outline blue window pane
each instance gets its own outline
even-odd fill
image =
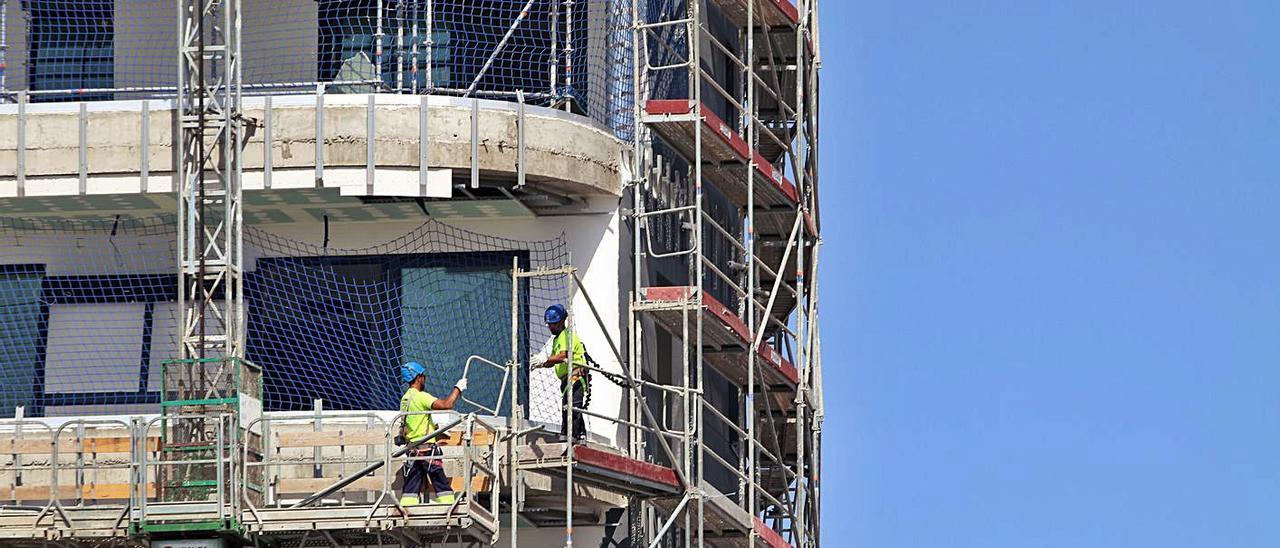
[[[29,42],[29,67],[30,87],[34,90],[62,90],[103,89],[114,87],[114,13],[114,2],[110,0],[89,0],[78,2],[67,2],[63,0],[29,0],[23,3],[30,19]],[[33,96],[34,101],[86,100],[111,99],[110,93],[92,94],[44,95]]]
[[[38,366],[41,362],[40,354],[43,318],[41,299],[43,269],[38,267],[6,266],[4,272],[0,274],[0,314],[4,319],[0,324],[0,417],[12,417],[16,406],[30,405],[34,398]]]
[[[428,366],[427,391],[444,397],[460,377],[467,359],[475,354],[502,365],[511,357],[511,254],[470,252],[348,257],[272,258],[259,260],[257,270],[245,274],[247,314],[246,355],[264,370],[264,399],[267,410],[307,410],[316,398],[325,400],[326,409],[397,409],[402,390],[398,374],[399,365],[412,359]],[[504,413],[508,406],[498,407],[503,384],[503,370],[489,365],[473,365],[467,398]],[[457,407],[465,411],[479,410],[464,402]]]
[[[503,365],[511,358],[511,275],[509,269],[431,267],[427,268],[406,268],[401,270],[401,343],[405,360],[419,361],[428,367],[427,391],[437,395],[447,394],[462,375],[465,363],[473,354]],[[509,396],[510,387],[501,370],[482,363],[474,363],[469,371],[467,399],[506,415],[510,398],[499,399],[505,380]],[[464,404],[457,407],[464,412],[479,411],[474,405]]]

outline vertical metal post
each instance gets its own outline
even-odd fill
[[[565,12],[565,44],[563,49],[565,60],[565,71],[564,69],[566,99],[565,104],[565,111],[572,111],[573,91],[573,48],[574,19],[573,15],[574,11],[574,0],[564,0]]]
[[[550,25],[551,43],[549,75],[549,93],[552,101],[555,101],[557,97],[557,91],[558,65],[559,59],[558,55],[559,49],[558,24],[559,12],[559,8],[552,0],[551,5],[551,18]]]
[[[366,195],[371,197],[374,193],[374,189],[376,162],[375,158],[376,142],[376,94],[370,93],[367,97],[366,120]]]
[[[434,87],[433,75],[434,47],[433,21],[434,15],[433,4],[434,0],[426,0],[426,37],[425,88],[425,92],[429,93]]]
[[[411,25],[410,25],[412,37],[410,41],[410,74],[411,78],[410,87],[412,93],[418,94],[418,44],[422,38],[419,32],[419,15],[418,6],[419,0],[410,0],[411,4],[410,11]]]
[[[806,467],[805,439],[808,431],[808,392],[810,388],[809,337],[808,309],[806,297],[812,298],[811,294],[806,294],[806,269],[805,248],[808,225],[803,218],[807,213],[806,203],[809,190],[808,164],[791,154],[797,176],[798,200],[795,213],[800,217],[801,229],[797,231],[796,260],[795,267],[797,360],[799,368],[799,382],[794,400],[795,410],[796,459],[795,466],[796,490],[793,506],[794,517],[792,523],[798,542],[801,546],[807,545],[809,528],[806,507],[809,501]],[[803,141],[807,133],[802,127],[804,107],[803,86],[805,82],[804,71],[807,64],[803,40],[807,24],[807,2],[801,0],[799,7],[801,18],[796,30],[796,93],[794,97],[796,126],[799,132],[798,140]],[[788,265],[779,266],[778,276],[784,276]],[[805,142],[801,151],[808,154],[809,146]],[[785,95],[785,90],[779,90],[780,94]]]
[[[79,195],[85,195],[87,192],[87,177],[88,173],[87,158],[87,140],[88,126],[87,103],[82,101],[78,105],[78,191]]]
[[[384,29],[383,25],[384,11],[383,0],[376,0],[375,5],[376,12],[375,17],[375,34],[374,63],[375,73],[372,78],[376,83],[371,88],[371,92],[375,92],[383,86],[382,80],[383,74],[382,70],[383,64],[383,47]]]
[[[75,472],[74,474],[75,498],[79,504],[83,505],[86,498],[84,487],[86,483],[85,476],[86,469],[85,464],[85,446],[87,442],[86,437],[85,424],[82,420],[78,420],[76,425],[75,432]],[[51,464],[55,467],[58,465],[56,458]],[[55,445],[59,442],[55,439]],[[53,473],[57,474],[56,469]]]
[[[404,0],[395,0],[396,4],[396,45],[395,49],[396,61],[396,81],[395,88],[396,92],[402,92],[404,85],[404,13],[405,11]]]
[[[324,168],[325,158],[325,137],[324,122],[325,112],[324,105],[325,83],[317,83],[315,106],[315,175],[317,188],[323,187]]]
[[[313,412],[314,416],[313,423],[313,432],[319,433],[322,432],[323,409],[323,399],[318,398],[313,400]],[[313,449],[313,457],[314,461],[313,468],[313,478],[319,478],[324,477],[321,463],[322,453],[321,448],[318,446]]]
[[[697,380],[695,388],[694,422],[692,426],[697,435],[696,444],[701,452],[704,448],[703,437],[704,433],[703,412],[705,358],[702,345],[704,330],[702,309],[705,290],[704,279],[704,202],[703,133],[699,128],[695,128],[694,188],[695,192],[695,245],[697,250],[695,254],[696,302],[698,312],[695,317],[694,348]],[[691,70],[693,81],[691,90],[698,117],[702,116],[703,108],[701,78],[701,34],[702,30],[701,1],[689,2],[690,16],[689,46],[692,62]],[[703,488],[705,460],[700,451],[697,457],[694,484],[699,492]],[[698,496],[696,513],[699,545],[703,544],[702,524],[705,514],[703,497]],[[690,394],[686,393],[684,397],[689,400]]]
[[[639,12],[640,0],[631,0],[632,72],[632,93],[633,103],[631,107],[633,124],[632,145],[632,180],[630,186],[632,210],[632,280],[628,303],[628,317],[629,367],[632,379],[643,379],[643,357],[641,323],[636,313],[635,304],[643,286],[643,266],[644,256],[641,245],[641,235],[644,207],[643,184],[648,167],[645,158],[644,137],[646,133],[643,123],[642,108],[646,95],[642,86],[641,53],[637,45],[642,43]],[[629,506],[627,516],[630,542],[633,547],[645,541],[643,529],[645,506],[633,501]],[[631,429],[628,438],[628,456],[639,460],[644,458],[643,431]],[[639,405],[643,404],[637,391],[643,389],[639,386],[634,386],[628,392],[628,420],[641,423]],[[653,424],[657,429],[662,425]]]
[[[471,147],[470,184],[471,188],[479,188],[479,142],[480,138],[479,123],[480,112],[478,99],[474,98],[471,101],[471,134],[470,149]]]
[[[26,90],[18,91],[18,100],[17,131],[16,139],[17,143],[16,175],[17,197],[25,197],[25,180],[26,172],[25,168],[26,144],[26,124],[27,120],[26,109],[28,101],[28,94]]]
[[[7,52],[8,48],[7,39],[7,0],[0,0],[0,97],[5,97],[7,100],[6,87],[7,59]]]
[[[518,451],[520,440],[518,433],[521,427],[521,410],[519,405],[518,386],[521,358],[519,350],[519,327],[521,320],[519,312],[520,268],[518,256],[512,256],[511,340],[511,358],[509,367],[514,368],[511,372],[512,386],[510,398],[508,455],[509,477],[511,481],[510,508],[511,548],[518,548],[518,535],[519,493],[521,486],[521,480],[519,476]]]
[[[150,100],[143,100],[141,103],[141,124],[139,153],[140,159],[139,164],[140,192],[145,193],[149,191],[149,165],[150,118]]]
[[[427,95],[422,95],[419,99],[419,148],[418,152],[419,168],[419,197],[425,197],[428,193],[429,171],[429,99]]]
[[[215,466],[216,470],[216,493],[217,511],[220,518],[226,517],[224,505],[226,486],[224,482],[224,459],[226,455],[226,445],[224,444],[225,426],[225,416],[219,415],[216,420],[217,428],[215,436],[216,448]]]
[[[17,406],[15,409],[15,416],[14,438],[20,441],[23,437],[23,421],[25,414],[25,406]],[[13,452],[10,456],[14,464],[14,486],[21,486],[23,482],[21,466],[20,455],[18,454],[16,444]],[[3,3],[0,1],[0,11],[4,8]]]
[[[572,303],[573,297],[577,292],[576,281],[571,270],[566,273],[567,286],[570,290],[566,300],[568,312],[564,329],[568,333],[567,338],[566,370],[567,392],[562,392],[561,397],[564,409],[562,416],[564,423],[562,429],[566,439],[566,511],[566,531],[565,548],[573,548],[573,509],[575,453],[575,447],[572,417],[576,414],[573,405],[573,372],[576,365],[573,358],[577,335]],[[568,268],[572,268],[571,254]]]
[[[272,96],[269,95],[264,98],[264,116],[263,147],[263,185],[264,189],[270,189],[272,185],[273,155],[273,107]]]
[[[748,544],[754,545],[757,537],[754,522],[758,512],[757,504],[758,474],[757,439],[755,409],[756,359],[759,344],[756,332],[764,327],[755,321],[756,280],[754,228],[754,172],[756,168],[755,153],[759,145],[756,137],[754,64],[755,2],[751,0],[748,4],[747,25],[747,44],[745,64],[746,104],[742,112],[747,133],[748,155],[744,176],[747,187],[746,216],[744,231],[744,245],[746,252],[747,278],[745,316],[747,331],[751,341],[747,353],[747,396],[744,414],[748,433],[747,454],[748,469],[747,492],[748,512],[752,519],[748,533]],[[770,311],[766,309],[763,314],[762,324],[767,321]]]
[[[526,158],[526,120],[525,98],[522,90],[517,90],[517,167],[517,178],[516,189],[523,188],[525,184],[526,174],[525,158]]]

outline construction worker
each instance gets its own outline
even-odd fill
[[[566,329],[567,311],[560,303],[547,308],[544,314],[544,321],[553,336],[547,341],[541,351],[531,357],[530,362],[533,368],[553,367],[560,382],[563,409],[562,436],[568,439],[566,429],[571,429],[574,443],[584,441],[586,433],[585,422],[582,414],[572,409],[586,409],[590,389],[589,384],[588,371],[580,366],[587,364],[588,358],[583,344],[576,334]]]
[[[430,414],[421,412],[451,410],[463,391],[468,387],[466,377],[459,380],[446,398],[439,399],[424,391],[425,379],[425,367],[416,362],[408,362],[401,367],[401,379],[409,386],[401,399],[400,412],[417,414],[404,415],[401,434],[395,439],[397,445],[412,444],[423,439],[438,428]],[[435,495],[431,503],[451,503],[455,500],[450,479],[445,473],[442,460],[436,459],[411,459],[406,461],[403,470],[404,482],[400,504],[404,506],[419,504],[419,497],[425,478],[429,478]],[[409,453],[409,457],[433,457],[443,455],[438,446],[433,441],[427,441]]]

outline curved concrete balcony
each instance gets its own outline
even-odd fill
[[[579,205],[590,198],[620,196],[623,144],[606,129],[587,118],[557,110],[499,101],[399,95],[328,94],[245,98],[243,112],[252,121],[242,156],[243,183],[250,210],[257,192],[310,191],[307,201],[388,202],[384,197],[426,198],[418,202],[504,200],[529,213]],[[14,204],[26,198],[82,198],[60,208],[64,213],[80,202],[89,210],[105,196],[113,196],[110,207],[126,209],[142,195],[153,195],[142,201],[166,210],[176,187],[174,135],[177,121],[171,100],[0,105],[0,203]]]

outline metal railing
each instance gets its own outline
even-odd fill
[[[242,51],[240,69],[245,91],[254,94],[313,93],[317,85],[329,86],[332,93],[372,93],[436,94],[515,100],[518,92],[539,106],[556,106],[580,112],[622,134],[630,130],[630,90],[610,80],[629,81],[630,0],[573,1],[449,0],[367,0],[359,2],[264,2],[243,0],[226,4],[239,10],[239,43],[228,44]],[[0,0],[0,102],[15,102],[20,91],[33,101],[90,101],[176,97],[179,19],[171,10],[156,10],[150,2],[118,0],[104,12],[99,3],[50,0]]]
[[[437,428],[425,438],[401,447],[395,443],[406,417],[429,416],[432,412],[399,412],[388,420],[376,413],[331,413],[322,417],[310,416],[266,416],[248,423],[247,431],[261,433],[263,450],[260,460],[251,459],[247,449],[242,459],[245,477],[262,476],[265,483],[264,507],[285,508],[341,506],[360,506],[368,509],[365,520],[370,523],[380,508],[396,508],[404,512],[394,488],[396,474],[407,463],[429,460],[440,461],[443,467],[458,469],[462,487],[450,508],[450,514],[462,503],[473,504],[478,502],[476,480],[490,495],[487,510],[492,516],[498,515],[498,493],[500,489],[499,454],[495,444],[503,431],[485,423],[474,414],[462,415]],[[440,443],[441,454],[423,454],[411,451],[425,442],[455,435],[459,443]],[[246,489],[247,519],[258,519],[258,508],[250,502]],[[366,492],[366,501],[354,501],[347,498],[349,492]]]
[[[140,423],[133,436],[138,468],[135,520],[142,525],[153,519],[179,515],[184,519],[199,518],[222,521],[238,517],[239,498],[236,494],[242,487],[236,460],[238,453],[235,416],[230,414],[203,415],[198,413],[155,417]],[[142,441],[151,438],[155,431],[160,442],[153,447],[144,446]]]
[[[420,454],[394,444],[406,418],[431,412],[409,412],[394,414],[333,412],[322,415],[321,429],[313,431],[314,415],[264,416],[247,423],[239,433],[243,440],[257,436],[261,444],[231,443],[237,425],[234,414],[160,416],[147,419],[17,419],[0,421],[0,451],[10,451],[11,462],[0,463],[0,476],[8,480],[9,503],[0,503],[4,513],[30,516],[20,524],[23,530],[43,538],[43,528],[53,527],[67,531],[107,526],[115,535],[157,524],[200,521],[227,524],[257,520],[261,507],[283,508],[299,498],[312,507],[353,506],[367,507],[370,520],[379,509],[394,508],[405,511],[395,493],[396,476],[406,463],[427,460],[438,461],[462,481],[447,514],[466,513],[459,505],[482,508],[496,520],[502,482],[499,445],[506,432],[471,413],[455,417],[429,435],[430,439],[451,437],[454,441],[440,441],[441,454]],[[343,490],[332,485],[315,488],[316,482],[303,482],[295,494],[280,491],[281,478],[312,479],[313,465],[345,482],[374,477],[378,480],[358,487],[371,495],[365,500],[327,496]],[[174,431],[200,431],[206,436],[199,441],[169,442]],[[345,441],[335,428],[354,436],[352,443]],[[281,434],[294,435],[291,442],[281,443]],[[249,478],[266,477],[265,486]],[[103,511],[110,517],[103,526]],[[310,448],[321,449],[317,457]]]

